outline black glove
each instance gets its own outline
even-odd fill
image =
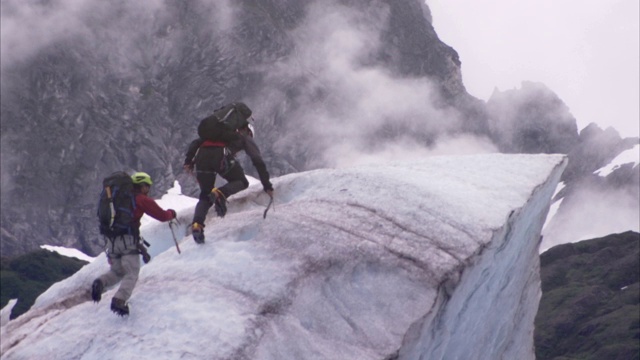
[[[138,250],[142,257],[143,262],[146,264],[151,260],[151,257],[147,251],[147,250],[142,244],[138,244]]]
[[[171,212],[173,216],[173,219],[177,218],[177,216],[176,211],[172,209],[168,209],[167,211]]]

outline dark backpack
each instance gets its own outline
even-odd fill
[[[239,102],[226,105],[220,108],[216,109],[212,115],[202,120],[198,127],[198,134],[200,138],[214,141],[227,142],[231,142],[238,139],[237,130],[246,126],[249,124],[248,120],[252,113],[251,109],[245,103]]]
[[[124,172],[116,172],[103,179],[103,189],[100,195],[97,212],[100,233],[110,238],[126,234],[135,235],[135,230],[132,225],[133,224],[135,205],[135,196],[133,190],[133,182],[130,176]]]

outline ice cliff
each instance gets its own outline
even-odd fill
[[[229,213],[223,220],[211,217],[206,228],[207,243],[199,246],[183,234],[196,200],[172,191],[159,200],[162,206],[176,208],[182,220],[179,237],[182,254],[177,254],[168,225],[145,219],[142,235],[151,243],[152,262],[142,267],[139,283],[130,301],[132,314],[124,319],[110,313],[108,303],[115,290],[108,290],[100,304],[93,304],[88,293],[91,281],[108,267],[103,254],[68,279],[56,284],[40,296],[31,310],[1,327],[1,359],[332,359],[534,359],[533,326],[540,296],[538,245],[540,234],[554,191],[567,162],[562,155],[485,155],[427,158],[419,162],[368,165],[334,170],[322,169],[275,178],[276,206],[262,219],[267,198],[258,185],[230,199]]]

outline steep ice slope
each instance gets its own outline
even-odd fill
[[[536,188],[524,206],[511,212],[505,224],[494,232],[491,242],[482,250],[480,254],[469,262],[454,290],[450,290],[446,285],[440,289],[439,297],[434,308],[416,327],[405,340],[400,359],[535,359],[533,342],[534,320],[541,295],[538,251],[541,239],[541,230],[549,210],[550,199],[554,192],[562,173],[560,169],[553,172],[547,181]]]
[[[429,359],[510,358],[533,358],[533,321],[539,298],[538,255],[539,235],[555,186],[567,161],[560,155],[492,155],[430,158],[418,163],[400,163],[293,174],[274,180],[278,200],[266,219],[262,218],[266,197],[257,186],[230,200],[229,213],[223,220],[211,218],[206,227],[207,243],[200,246],[187,237],[180,242],[182,254],[176,253],[168,226],[147,221],[142,233],[152,244],[154,259],[142,269],[139,283],[130,302],[133,314],[125,319],[110,314],[107,302],[116,290],[110,289],[98,306],[89,300],[88,287],[93,278],[108,267],[103,259],[97,259],[70,278],[54,286],[40,297],[32,310],[2,327],[2,359],[180,358],[189,359],[366,359],[417,358],[422,355]],[[190,218],[194,199],[174,194],[162,198],[163,206],[176,208],[184,220]]]

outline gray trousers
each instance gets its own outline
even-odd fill
[[[117,238],[112,242],[107,239],[107,254],[110,265],[110,270],[99,277],[106,289],[116,284],[120,281],[120,286],[114,296],[116,298],[127,301],[130,297],[137,282],[140,270],[140,257],[134,237],[129,235],[125,235]]]

